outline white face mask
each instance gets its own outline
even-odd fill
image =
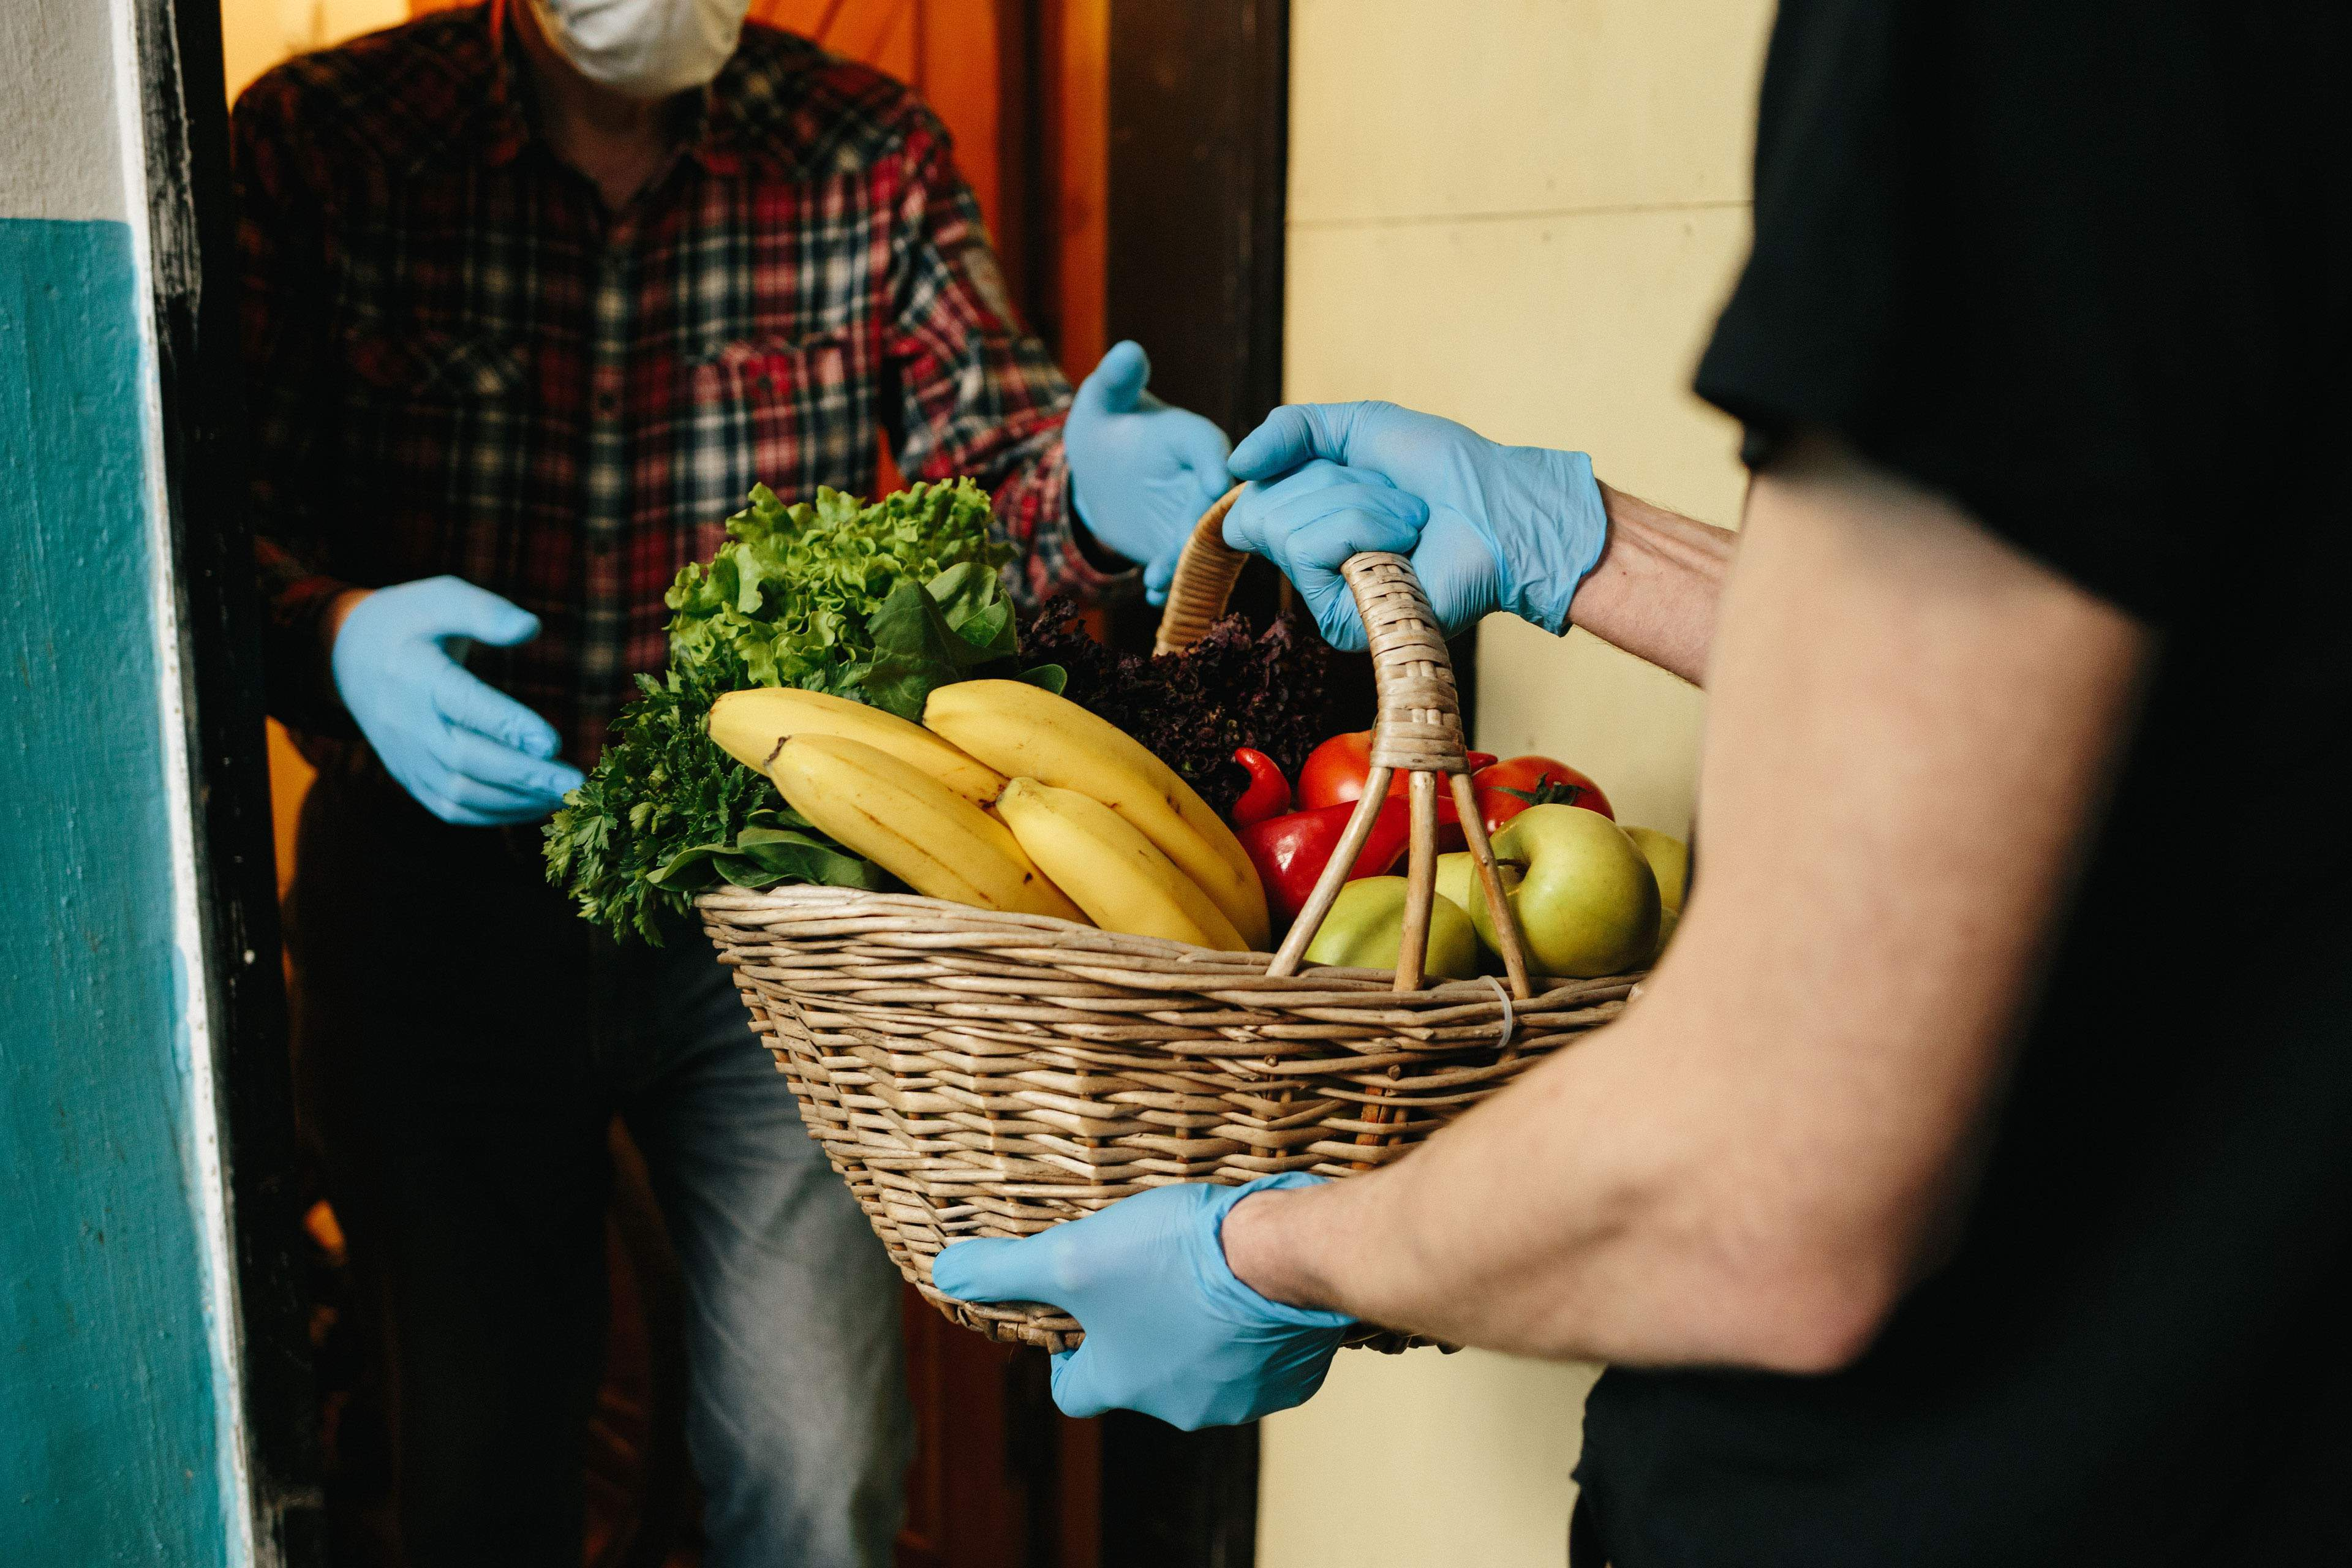
[[[714,79],[736,48],[751,0],[530,0],[533,13],[552,46],[588,79],[627,97],[652,100],[706,84]]]

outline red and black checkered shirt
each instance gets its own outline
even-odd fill
[[[455,573],[538,614],[543,635],[522,649],[477,649],[470,668],[555,722],[575,761],[593,760],[614,710],[666,657],[664,591],[682,563],[710,555],[755,479],[796,500],[822,485],[872,494],[882,437],[910,479],[971,475],[993,492],[1000,527],[1023,553],[1013,586],[1024,602],[1065,590],[1097,599],[1133,580],[1099,572],[1076,547],[1059,426],[1069,387],[1044,348],[1014,318],[973,198],[953,165],[947,132],[903,86],[791,36],[754,26],[708,93],[680,101],[680,155],[620,214],[533,132],[525,71],[484,7],[427,18],[277,68],[241,96],[233,120],[256,532],[271,621],[272,710],[311,737],[350,733],[320,646],[320,616],[338,591]]]

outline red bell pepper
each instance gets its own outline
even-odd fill
[[[1291,787],[1277,763],[1265,752],[1250,747],[1241,747],[1234,754],[1234,760],[1247,771],[1251,781],[1231,812],[1234,827],[1240,829],[1290,811],[1292,798]]]
[[[1343,804],[1263,819],[1242,829],[1238,837],[1256,867],[1276,924],[1286,926],[1297,917],[1339,843],[1356,806]],[[1409,837],[1409,806],[1404,799],[1391,797],[1383,803],[1370,834],[1349,873],[1349,880],[1391,873],[1406,849]]]

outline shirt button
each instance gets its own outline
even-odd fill
[[[594,400],[594,406],[597,413],[608,416],[615,415],[619,411],[620,402],[618,395],[613,392],[607,391],[597,394]]]

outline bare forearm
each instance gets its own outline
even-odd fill
[[[1659,507],[1603,483],[1601,487],[1610,522],[1609,538],[1598,564],[1579,587],[1569,608],[1572,622],[1619,647],[1695,683],[1700,683],[1712,643],[1719,602],[1738,536]]]
[[[1399,1167],[1343,1184],[1255,1195],[1233,1210],[1223,1227],[1227,1258],[1240,1279],[1276,1299],[1340,1310],[1453,1342],[1526,1354],[1647,1363],[1762,1363],[1802,1367],[1828,1353],[1811,1342],[1818,1328],[1804,1310],[1776,1310],[1765,1260],[1728,1254],[1720,1242],[1699,1124],[1685,1105],[1663,1103],[1644,1083],[1664,1043],[1644,1019],[1628,1019],[1557,1058]]]

